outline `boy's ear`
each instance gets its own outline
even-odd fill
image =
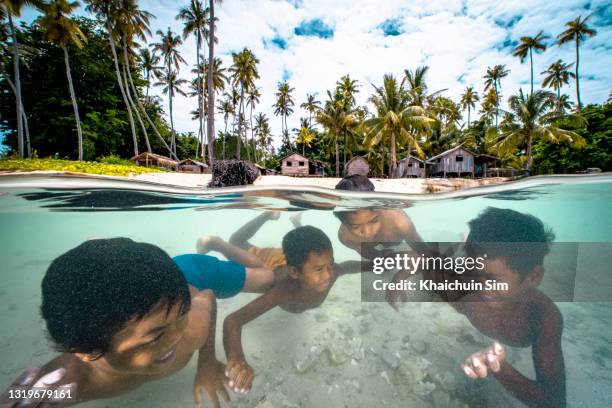
[[[532,271],[530,273],[527,278],[527,283],[532,287],[537,287],[542,282],[543,278],[544,270],[543,266],[539,265],[535,267],[534,267]]]
[[[290,277],[294,279],[298,279],[300,274],[298,268],[294,266],[288,266],[288,273]]]
[[[92,362],[99,359],[102,355],[101,353],[74,353],[74,355],[82,361],[86,363]]]

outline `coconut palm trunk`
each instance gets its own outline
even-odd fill
[[[578,74],[579,68],[579,41],[580,40],[576,39],[576,63],[575,70],[576,84],[577,106],[577,110],[581,110],[580,92],[579,87],[579,72]]]
[[[11,11],[7,9],[7,13],[9,24],[13,45],[13,59],[16,94],[16,109],[18,137],[18,150],[19,156],[22,160],[24,157],[24,137],[22,117],[22,101],[20,77],[19,60],[19,52],[16,33],[12,18]]]
[[[28,158],[32,157],[31,156],[31,144],[30,139],[29,126],[25,109],[22,103],[21,106],[21,118],[23,125],[25,133],[26,145],[27,146]],[[16,87],[15,85],[8,75],[4,75],[4,77],[7,82],[15,95],[16,95]]]
[[[335,150],[335,167],[336,177],[339,177],[340,172],[339,171],[339,148],[338,137],[338,133],[336,130],[334,138]]]
[[[395,178],[395,174],[397,165],[396,156],[396,142],[395,133],[391,131],[390,150],[390,161],[389,178]]]
[[[149,116],[145,108],[142,104],[139,98],[136,95],[136,101],[145,118],[147,122],[161,142],[164,147],[168,152],[170,157],[178,161],[178,159],[174,153],[168,145],[165,139],[160,135],[159,131]],[[127,74],[131,88],[135,96],[137,93],[130,70],[128,68]],[[145,132],[145,139],[147,146],[148,151],[152,152],[147,134]],[[148,92],[148,86],[147,89]]]
[[[123,40],[124,70],[124,83],[126,84],[126,88],[128,99],[131,103],[133,107],[136,114],[138,120],[141,126],[145,140],[146,145],[148,153],[153,153],[151,148],[147,130],[143,122],[137,106],[136,105],[130,93],[130,87],[127,86],[128,80],[135,98],[138,100],[138,105],[141,105],[131,76],[130,67],[127,50],[127,44],[124,37]]]
[[[134,121],[129,101],[126,95],[123,82],[121,76],[116,49],[114,41],[112,37],[112,29],[108,20],[106,22],[106,27],[109,37],[109,41],[114,62],[117,79],[118,84],[121,92],[124,103],[127,109],[128,117],[132,134],[134,147],[134,154],[136,157],[139,153],[138,150],[138,146]]]
[[[530,56],[531,74],[531,88],[530,95],[533,95],[533,85],[534,81],[533,76],[533,63],[532,48],[530,48],[529,51]]]
[[[470,107],[468,103],[468,129],[470,125]]]
[[[238,135],[236,149],[236,156],[239,161],[241,158],[241,152],[242,134],[242,130],[243,126],[242,122],[243,118],[243,106],[244,92],[244,88],[242,84],[241,83],[240,99],[238,117]]]
[[[78,160],[81,161],[83,160],[83,141],[82,132],[79,114],[72,78],[67,47],[63,47],[67,79],[72,103],[75,116],[78,140]]]
[[[531,134],[530,133],[528,140],[526,150],[526,154],[525,169],[529,171],[531,170],[532,156],[532,145],[533,139]]]
[[[257,163],[256,145],[255,142],[253,126],[253,120],[252,122],[253,116],[253,104],[251,104],[250,109],[250,118],[251,138],[251,143],[253,150],[253,163]]]
[[[209,57],[207,87],[208,98],[207,103],[208,112],[207,117],[207,128],[208,142],[209,164],[212,169],[214,162],[214,152],[213,147],[215,138],[214,129],[214,83],[213,78],[214,70],[213,72],[214,64],[214,42],[215,34],[214,23],[215,19],[214,10],[214,4],[215,0],[209,0],[209,19],[210,17],[209,26]]]
[[[129,70],[124,63],[123,68],[123,80],[126,85],[126,93],[131,107],[132,107],[142,131],[145,136],[145,139],[147,147],[147,151],[151,153],[151,150],[146,131],[146,128],[137,107],[131,95],[129,86],[127,86],[128,82],[127,73],[125,72]]]

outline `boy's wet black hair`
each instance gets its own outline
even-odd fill
[[[41,311],[51,338],[59,350],[72,353],[84,353],[103,354],[109,350],[112,337],[131,320],[141,318],[159,306],[163,306],[168,310],[180,303],[182,313],[189,310],[191,301],[187,282],[176,264],[162,249],[147,243],[138,243],[126,238],[89,240],[61,255],[51,263],[42,281],[42,302]]]
[[[355,191],[367,192],[371,192],[375,191],[374,184],[370,181],[368,177],[357,174],[347,176],[340,180],[335,187],[336,190]],[[334,214],[341,222],[345,221],[347,215],[353,212],[351,211],[335,211]]]
[[[302,226],[291,231],[284,236],[282,243],[282,247],[288,266],[292,266],[301,270],[311,252],[321,253],[327,251],[333,252],[331,241],[323,231],[313,226]]]
[[[488,207],[476,218],[469,222],[470,231],[466,241],[468,252],[482,256],[485,252],[490,260],[499,256],[504,259],[510,268],[519,273],[522,280],[537,266],[542,266],[544,258],[550,249],[550,244],[554,239],[554,234],[550,229],[546,228],[541,220],[532,215],[522,213],[509,209],[503,209]]]
[[[373,192],[375,189],[374,184],[370,181],[368,177],[357,174],[347,176],[340,180],[335,187],[336,190],[357,191],[363,191],[361,192],[369,191]]]

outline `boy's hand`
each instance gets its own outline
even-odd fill
[[[34,381],[40,374],[41,369],[38,367],[31,367],[23,372],[0,396],[0,406],[4,408],[35,406],[38,408],[57,407],[67,404],[73,404],[75,401],[76,383],[66,384],[60,385],[60,381],[66,373],[65,368],[60,368],[44,375],[35,382]],[[57,391],[57,396],[62,395],[72,395],[71,399],[66,399],[62,400],[43,397],[54,391]],[[30,390],[34,396],[40,395],[40,398],[25,398]]]
[[[398,302],[406,302],[408,298],[407,291],[393,290],[387,289],[385,295],[385,299],[390,306],[395,310],[399,312]],[[398,283],[405,279],[409,278],[410,274],[405,271],[399,271],[393,276],[392,281],[394,283]]]
[[[495,342],[492,346],[482,351],[473,354],[466,359],[462,365],[462,369],[467,376],[473,379],[482,378],[486,378],[490,370],[495,373],[499,371],[505,358],[505,349],[500,343]]]
[[[198,365],[198,368],[194,382],[194,399],[196,406],[201,407],[202,405],[202,391],[205,390],[212,403],[213,408],[220,408],[220,402],[218,396],[219,393],[225,402],[229,402],[230,398],[226,389],[225,388],[226,380],[224,374],[224,365],[220,362],[216,360],[212,360]]]
[[[216,247],[218,242],[222,240],[219,236],[208,235],[207,236],[203,236],[199,238],[196,245],[196,249],[198,254],[205,254],[209,252],[214,251]]]
[[[252,386],[254,375],[253,369],[243,360],[230,360],[226,366],[225,374],[228,379],[228,384],[233,391],[237,393],[245,394],[249,392]]]

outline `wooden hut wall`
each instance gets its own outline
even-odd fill
[[[438,162],[433,165],[433,174],[464,174],[468,173],[472,174],[474,171],[474,158],[473,154],[464,149],[456,149],[438,158]],[[460,161],[456,161],[458,157],[462,157]]]
[[[282,175],[295,176],[309,176],[309,160],[302,156],[297,154],[294,154],[287,157],[282,160],[281,169]]]

